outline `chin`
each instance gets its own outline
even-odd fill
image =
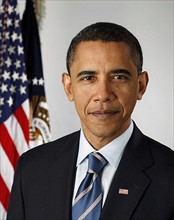
[[[94,133],[92,134],[99,138],[103,139],[112,138],[113,137],[114,139],[117,135],[117,131],[115,130],[108,130],[108,128],[104,128],[104,129],[99,128],[92,131],[94,132],[91,133]]]

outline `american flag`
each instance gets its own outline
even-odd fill
[[[21,154],[29,149],[28,145],[29,141],[29,110],[28,87],[28,83],[25,66],[24,57],[24,52],[22,40],[21,27],[21,23],[18,10],[17,4],[17,0],[2,0],[2,5],[0,9],[0,219],[3,220],[7,217],[6,216],[12,183],[14,174],[18,159]]]
[[[128,189],[124,189],[120,188],[119,190],[119,194],[126,195],[128,195],[129,191]]]

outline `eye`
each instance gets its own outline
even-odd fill
[[[81,80],[84,81],[94,81],[95,79],[95,77],[93,76],[84,76],[86,77],[82,77]]]
[[[120,80],[124,80],[128,79],[128,76],[124,74],[119,74],[112,76],[113,79]]]

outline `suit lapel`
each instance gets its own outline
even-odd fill
[[[62,142],[63,148],[60,145],[60,149],[58,149],[58,151],[55,156],[55,160],[50,168],[50,171],[48,180],[47,185],[48,183],[47,200],[47,218],[45,219],[69,220],[70,218],[71,209],[72,203],[72,199],[74,183],[76,167],[76,162],[79,143],[79,133],[76,134],[73,139],[69,140],[66,144]],[[59,148],[59,146],[56,147]]]
[[[146,169],[150,168],[153,164],[152,156],[151,155],[148,144],[144,135],[138,130],[136,125],[132,136],[126,147],[125,151],[119,165],[111,185],[106,201],[102,211],[101,220],[108,219],[113,220],[117,219],[126,220],[130,219],[131,215],[135,210],[143,196],[149,185],[151,181],[149,177],[146,174]]]

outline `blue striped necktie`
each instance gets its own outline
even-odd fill
[[[72,219],[75,220],[79,219],[80,220],[84,219],[87,220],[97,220],[99,219],[102,207],[102,199],[101,178],[101,172],[104,167],[107,163],[106,159],[100,154],[94,152],[88,155],[89,162],[88,163],[88,170],[86,175],[80,185],[75,198],[72,209]]]

